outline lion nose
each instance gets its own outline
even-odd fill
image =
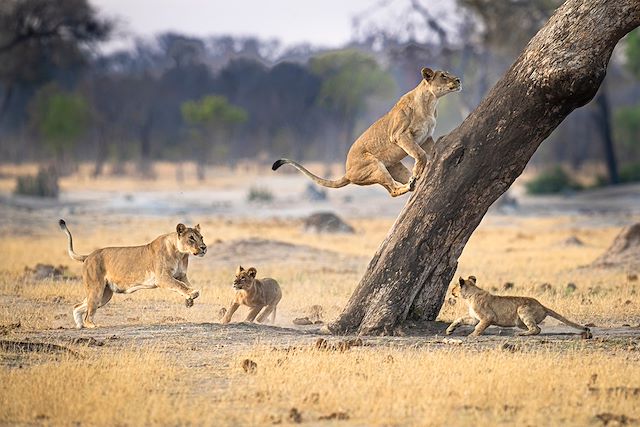
[[[458,78],[457,79],[456,77],[455,82],[459,84],[461,83],[461,80]]]
[[[206,253],[207,249],[207,247],[203,245],[203,246],[200,247],[201,251],[204,253]]]

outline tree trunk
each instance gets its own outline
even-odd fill
[[[492,203],[505,192],[521,173],[539,145],[571,111],[592,99],[604,77],[613,48],[621,37],[640,24],[640,2],[636,0],[567,0],[532,40],[507,72],[490,91],[486,97],[458,128],[439,140],[433,162],[370,263],[368,268],[341,315],[328,326],[333,333],[392,334],[407,318],[433,320],[438,315],[448,286],[457,267],[457,261],[466,243]]]
[[[606,85],[603,85],[595,100],[598,113],[598,123],[601,134],[607,169],[609,183],[614,185],[620,183],[619,179],[617,163],[614,144],[611,127],[611,118],[609,106],[608,95],[606,89]]]

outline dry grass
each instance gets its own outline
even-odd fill
[[[509,425],[549,425],[551,418],[554,424],[588,425],[596,415],[607,412],[624,415],[636,419],[640,417],[640,393],[637,388],[640,381],[640,370],[630,367],[639,360],[638,354],[614,354],[604,351],[594,351],[579,347],[563,353],[548,349],[513,353],[496,349],[480,351],[461,348],[441,350],[425,349],[369,348],[344,353],[306,350],[291,353],[257,348],[247,355],[258,365],[254,378],[232,381],[229,394],[235,400],[253,400],[250,424],[258,424],[274,419],[286,419],[293,406],[302,414],[303,420],[312,422],[334,413],[344,413],[355,425],[472,425],[476,426]],[[590,391],[588,386],[593,374],[597,375],[596,389]]]
[[[346,352],[318,351],[306,343],[301,350],[273,350],[266,333],[262,342],[230,351],[225,341],[215,348],[183,342],[164,342],[161,335],[151,344],[136,343],[134,348],[99,347],[79,349],[81,356],[0,352],[0,424],[68,425],[78,423],[93,425],[255,425],[294,422],[289,413],[294,407],[306,424],[342,423],[358,425],[598,425],[603,412],[640,421],[640,370],[635,369],[640,357],[638,340],[601,345],[596,341],[574,341],[528,346],[527,340],[516,341],[523,349],[513,352],[500,350],[501,341],[487,347],[466,343],[460,346],[428,345],[419,348],[392,346],[359,347]],[[582,268],[603,252],[620,229],[595,223],[590,217],[523,218],[488,216],[474,234],[461,257],[457,275],[477,275],[480,286],[499,294],[530,295],[577,322],[608,326],[640,323],[639,284],[628,275],[639,272]],[[339,313],[392,222],[386,219],[351,219],[356,235],[308,237],[296,220],[231,220],[199,217],[207,243],[259,237],[331,251],[339,257],[295,262],[281,252],[257,266],[260,275],[277,278],[285,294],[278,310],[278,325],[288,326],[313,305],[322,305],[326,321]],[[57,217],[44,219],[36,211],[0,228],[0,325],[21,322],[17,337],[44,330],[53,337],[57,328],[72,328],[71,307],[82,299],[81,264],[70,260],[65,251],[66,239],[56,226]],[[193,308],[185,309],[181,297],[164,290],[142,291],[129,296],[116,295],[108,306],[97,311],[96,321],[102,326],[216,322],[219,309],[228,303],[232,294],[230,285],[237,262],[247,266],[243,258],[227,263],[213,262],[220,255],[211,250],[204,258],[190,261],[190,279],[203,292]],[[143,244],[175,227],[175,220],[116,216],[92,218],[78,214],[70,224],[78,253],[87,253],[101,246]],[[135,190],[141,185],[119,177],[92,182],[83,168],[77,181],[63,180],[63,188],[89,190],[113,187]],[[69,265],[68,280],[33,280],[24,275],[24,267],[40,263]],[[464,311],[463,305],[446,303],[439,318],[449,321]],[[246,374],[239,365],[245,357],[257,362],[256,374]],[[583,247],[563,244],[571,235],[583,240]],[[162,177],[148,189],[163,188]],[[162,176],[175,172],[158,165]],[[11,180],[0,178],[0,191]],[[29,168],[3,172],[6,176]],[[215,184],[224,186],[226,176]],[[244,318],[241,310],[233,320]],[[598,382],[589,385],[594,373]]]
[[[553,424],[586,425],[597,422],[602,413],[640,419],[640,370],[631,368],[640,361],[638,351],[602,350],[578,344],[561,352],[552,347],[510,352],[498,349],[440,348],[360,348],[346,352],[319,351],[311,348],[275,351],[260,345],[234,357],[230,368],[211,367],[188,369],[158,348],[132,349],[116,352],[87,352],[80,358],[69,355],[54,357],[20,369],[0,368],[0,423],[65,425],[79,423],[93,425],[208,425],[260,425],[292,422],[291,412],[294,407],[305,423],[317,424],[324,417],[342,418],[356,425],[548,425],[551,419]],[[244,356],[258,364],[255,374],[245,373],[240,367]],[[202,382],[220,376],[218,388],[202,388]]]
[[[152,424],[179,425],[188,420],[194,422],[204,415],[200,399],[187,397],[184,385],[179,378],[186,370],[152,349],[132,349],[114,354],[91,353],[82,359],[72,355],[65,355],[37,364],[19,369],[0,368],[0,423],[4,424],[93,425],[147,425]]]

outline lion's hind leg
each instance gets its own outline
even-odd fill
[[[522,336],[537,335],[542,331],[537,324],[534,311],[529,306],[523,305],[517,308],[517,313],[519,318],[526,327],[527,329],[526,331],[518,332],[517,335]]]
[[[272,320],[271,318],[271,323],[273,323],[275,319],[275,315],[276,305],[274,304],[269,304],[271,305],[267,305],[257,318],[256,320],[257,322],[262,323],[267,319],[269,315],[273,313]]]
[[[413,186],[413,182],[401,183],[396,181],[384,164],[372,155],[368,154],[360,159],[358,163],[347,167],[346,177],[351,183],[362,186],[377,184],[382,185],[390,194],[393,197],[399,196],[411,190]]]
[[[372,177],[375,181],[377,183],[383,186],[393,198],[407,193],[408,192],[413,190],[415,186],[415,179],[410,176],[405,184],[396,181],[390,172],[382,162],[378,162],[378,168],[372,173]],[[400,164],[403,168],[405,167]]]

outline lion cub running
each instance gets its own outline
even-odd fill
[[[473,275],[466,280],[461,277],[452,290],[453,296],[462,298],[469,308],[469,316],[456,319],[447,329],[445,334],[450,335],[460,324],[475,325],[475,329],[469,336],[477,336],[482,334],[488,326],[493,325],[504,327],[518,327],[526,330],[516,335],[534,335],[539,334],[541,330],[538,326],[546,317],[550,316],[574,328],[589,332],[588,328],[572,322],[550,309],[544,306],[534,298],[510,296],[496,296],[476,286],[476,279]]]
[[[77,328],[96,328],[93,317],[97,309],[107,304],[115,292],[129,294],[141,289],[165,288],[176,292],[183,296],[187,307],[191,307],[194,301],[199,295],[199,291],[192,289],[187,276],[188,258],[190,254],[201,257],[207,252],[198,224],[193,228],[189,228],[182,224],[178,224],[175,232],[159,236],[147,245],[128,247],[110,247],[98,249],[87,255],[79,255],[74,252],[71,232],[67,227],[65,221],[61,219],[58,224],[68,238],[68,254],[74,260],[83,262],[82,274],[86,295],[84,301],[74,306],[73,315]]]
[[[229,309],[221,321],[225,324],[230,322],[233,315],[240,305],[246,305],[251,309],[245,320],[252,323],[255,319],[261,323],[271,314],[271,323],[275,322],[276,308],[282,296],[281,290],[279,284],[275,280],[270,278],[256,279],[257,270],[252,266],[246,270],[240,265],[236,272],[236,277],[233,283],[233,287],[236,291],[234,298]],[[258,316],[258,314],[264,307],[264,311]]]

